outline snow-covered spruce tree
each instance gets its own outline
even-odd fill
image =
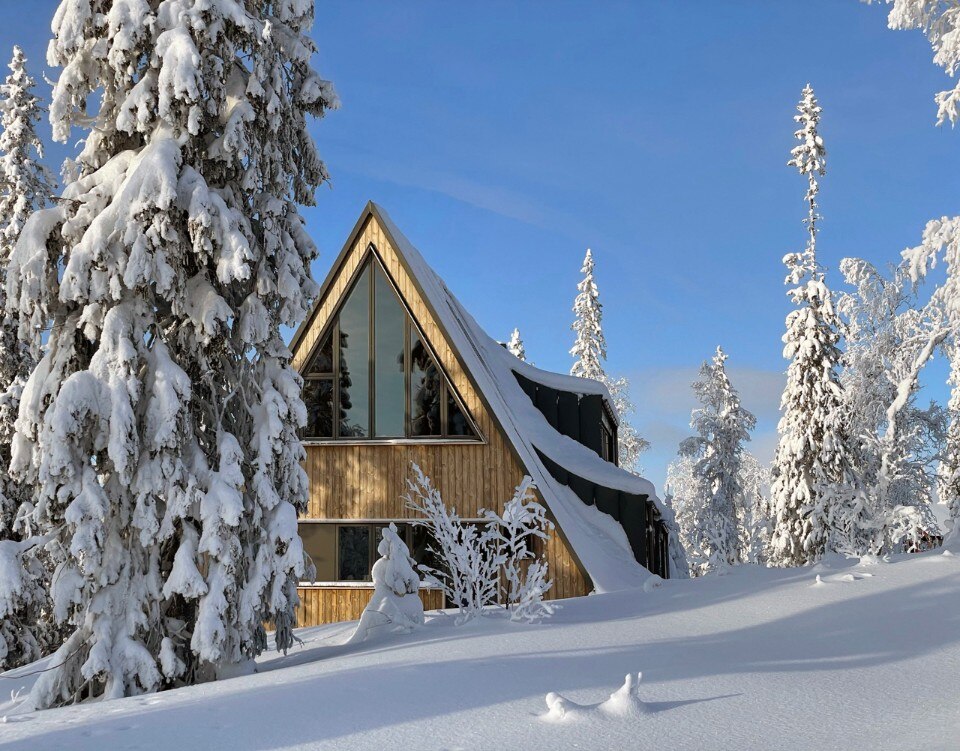
[[[602,327],[602,306],[594,276],[594,262],[591,250],[587,249],[581,270],[584,277],[578,285],[578,291],[573,307],[575,318],[572,328],[576,334],[574,346],[569,350],[575,361],[570,372],[573,376],[597,380],[606,385],[620,420],[618,428],[618,452],[619,466],[633,473],[640,473],[639,459],[641,454],[649,448],[649,442],[642,438],[627,418],[635,408],[629,396],[629,381],[624,377],[613,379],[606,373],[604,365],[607,355],[606,342]]]
[[[770,482],[770,471],[768,466],[761,463],[753,454],[744,449],[741,459],[740,477],[743,490],[742,505],[738,508],[737,515],[742,562],[747,563],[766,564],[770,532],[769,500],[767,494]]]
[[[378,544],[377,550],[381,557],[373,565],[371,575],[374,587],[374,594],[362,613],[356,629],[349,639],[351,643],[361,642],[373,634],[394,632],[407,633],[424,623],[423,604],[419,596],[420,577],[415,570],[415,560],[410,556],[406,543],[400,538],[395,524],[391,522],[389,526],[382,529],[382,538]]]
[[[816,259],[818,175],[824,175],[826,153],[818,129],[821,109],[809,84],[804,89],[795,119],[800,126],[794,135],[800,143],[792,151],[788,164],[807,177],[807,248],[801,253],[789,253],[783,258],[788,271],[785,283],[795,285],[788,293],[796,307],[786,319],[784,357],[790,361],[786,386],[781,402],[781,416],[771,492],[773,527],[771,550],[773,564],[783,566],[804,565],[818,560],[825,552],[863,552],[863,530],[869,526],[864,500],[856,485],[850,438],[844,421],[842,392],[838,377],[840,325],[824,275]]]
[[[39,161],[42,156],[42,143],[35,130],[41,116],[40,100],[33,92],[35,82],[26,71],[26,58],[20,47],[15,47],[9,67],[11,72],[0,87],[0,277],[0,468],[0,548],[4,548],[0,580],[0,669],[7,669],[36,659],[59,645],[60,630],[53,625],[48,598],[50,563],[55,555],[34,537],[30,516],[33,507],[30,486],[11,479],[6,469],[10,465],[11,447],[21,392],[35,362],[32,352],[39,344],[41,331],[34,331],[34,347],[29,347],[18,339],[19,321],[15,313],[5,313],[5,282],[11,254],[27,219],[33,211],[46,205],[53,190],[51,177]]]
[[[676,537],[680,556],[674,556],[675,568],[671,567],[671,577],[676,578],[675,570],[690,571],[697,577],[709,570],[710,553],[701,548],[704,538],[700,533],[698,525],[699,512],[703,505],[702,485],[694,473],[696,460],[680,453],[668,466],[665,487],[668,504],[672,510]],[[741,456],[739,482],[743,492],[736,513],[738,536],[740,541],[741,563],[767,564],[770,533],[769,499],[766,494],[769,484],[769,469],[744,449]]]
[[[845,317],[845,346],[841,378],[847,423],[856,440],[856,465],[859,481],[868,496],[875,521],[875,538],[871,545],[875,552],[896,552],[902,547],[915,549],[926,536],[936,534],[937,523],[931,509],[935,468],[944,438],[945,410],[932,402],[926,409],[916,406],[920,373],[951,332],[937,291],[926,305],[920,305],[905,262],[893,269],[889,277],[883,275],[870,263],[860,259],[844,259],[840,267],[853,290],[840,296],[837,309]],[[920,522],[910,528],[897,518],[904,515]],[[902,540],[895,536],[906,530],[907,537]]]
[[[506,347],[508,351],[520,360],[526,362],[526,354],[524,344],[518,328],[514,328]]]
[[[680,453],[694,460],[692,468],[695,485],[696,505],[693,511],[692,544],[702,557],[700,574],[738,564],[744,558],[738,526],[738,511],[745,506],[742,466],[743,442],[750,440],[750,432],[757,424],[754,415],[741,406],[739,396],[731,384],[725,368],[726,355],[719,346],[712,362],[705,362],[700,371],[700,378],[693,385],[695,395],[702,406],[692,411],[691,426],[698,434],[681,442]]]
[[[594,263],[592,252],[588,247],[581,269],[584,278],[577,285],[578,292],[573,307],[575,318],[572,328],[575,333],[575,342],[569,353],[575,358],[570,373],[574,376],[602,381],[606,376],[603,364],[607,356],[606,342],[602,327],[602,306],[594,276]]]
[[[305,122],[338,104],[334,90],[310,68],[313,2],[250,0],[64,1],[56,12],[47,62],[62,67],[49,110],[55,139],[66,141],[73,125],[89,129],[61,204],[32,215],[12,256],[8,282],[8,311],[19,316],[21,337],[52,320],[47,349],[23,391],[10,471],[17,480],[36,486],[35,524],[56,536],[70,553],[53,578],[54,613],[76,627],[32,690],[36,706],[64,704],[94,696],[119,697],[214,678],[265,649],[264,621],[275,624],[278,649],[290,647],[297,579],[305,566],[295,518],[308,493],[297,429],[305,420],[300,385],[279,327],[298,325],[317,289],[308,269],[317,251],[307,236],[296,204],[312,204],[314,189],[328,179]],[[95,115],[87,112],[87,99],[96,98]]]
[[[920,279],[941,257],[946,266],[946,283],[938,290],[952,333],[945,346],[950,359],[950,376],[951,396],[947,407],[948,423],[946,443],[939,470],[938,485],[939,499],[948,506],[951,531],[946,542],[960,546],[960,345],[956,332],[960,331],[960,217],[944,217],[929,221],[924,231],[921,246],[903,252],[914,279]],[[891,7],[888,17],[888,27],[897,30],[919,29],[925,34],[934,53],[933,62],[944,69],[949,76],[957,80],[953,88],[936,94],[938,126],[948,121],[954,126],[960,118],[960,0],[887,0]]]

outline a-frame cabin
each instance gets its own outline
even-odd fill
[[[617,417],[603,384],[546,372],[519,361],[482,331],[380,207],[369,202],[328,274],[312,312],[290,342],[295,364],[302,376],[309,423],[303,433],[310,486],[309,509],[299,525],[304,544],[317,568],[317,581],[302,583],[298,626],[357,619],[373,593],[370,575],[380,528],[394,520],[418,561],[425,559],[426,531],[410,523],[403,497],[412,462],[417,462],[463,519],[477,519],[481,508],[501,509],[525,474],[531,475],[557,529],[542,547],[554,582],[550,598],[564,598],[637,585],[652,572],[667,577],[666,533],[652,484],[616,467]],[[439,591],[425,587],[420,593],[428,610],[444,606]]]

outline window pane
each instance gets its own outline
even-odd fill
[[[441,412],[441,377],[433,357],[420,338],[418,333],[415,329],[411,331],[411,380],[410,384],[411,414],[411,436],[442,436],[440,420]]]
[[[316,581],[335,581],[337,578],[335,561],[336,541],[336,525],[327,523],[300,523],[298,527],[303,543],[305,552],[311,558],[316,569]]]
[[[375,272],[375,398],[375,435],[379,437],[403,437],[405,433],[404,329],[406,314],[389,282],[378,264],[374,264]]]
[[[343,525],[338,528],[339,540],[338,581],[371,581],[370,540],[370,528],[366,526]]]
[[[327,333],[323,341],[317,350],[307,370],[307,374],[332,374],[333,370],[333,333],[332,328]]]
[[[333,379],[308,379],[304,381],[303,398],[307,412],[307,423],[303,432],[304,438],[330,438],[333,434]]]
[[[339,318],[340,334],[340,418],[339,436],[344,437],[364,437],[368,435],[370,410],[369,399],[369,351],[370,329],[369,313],[370,269],[369,263],[355,284],[341,310]]]
[[[448,396],[447,419],[448,420],[447,435],[454,436],[473,436],[474,432],[469,422],[463,413],[448,384],[447,392]]]
[[[432,547],[436,547],[433,536],[427,527],[419,525],[414,525],[412,531],[412,544],[411,555],[418,565],[422,564],[437,571],[445,571],[446,567],[442,559],[427,548]],[[423,576],[418,567],[417,571]]]

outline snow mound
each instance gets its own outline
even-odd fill
[[[622,686],[611,694],[607,700],[597,704],[582,705],[572,701],[555,692],[548,693],[545,700],[549,711],[542,718],[552,722],[565,722],[588,718],[614,717],[619,718],[633,718],[653,712],[652,708],[640,699],[636,688],[642,679],[642,673],[638,672],[635,683],[632,674],[627,674]]]

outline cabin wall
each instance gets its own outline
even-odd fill
[[[302,587],[297,589],[302,603],[297,610],[297,626],[311,626],[334,622],[358,620],[366,606],[370,601],[374,591],[372,587]],[[435,610],[444,607],[444,599],[441,589],[420,589],[419,594],[425,610]]]
[[[411,477],[411,462],[417,463],[441,493],[448,506],[454,507],[462,518],[476,518],[484,507],[500,512],[525,473],[473,385],[376,220],[369,217],[317,309],[313,321],[297,344],[293,365],[302,368],[328,320],[364,258],[371,242],[384,266],[478,428],[482,440],[362,442],[307,442],[305,468],[309,478],[310,494],[305,520],[399,520],[412,516],[401,496],[407,491],[406,480]],[[304,603],[297,621],[300,626],[358,618],[373,591],[365,588],[307,587],[299,589]],[[585,595],[591,590],[572,554],[556,532],[543,549],[555,584],[549,594],[550,599]],[[440,607],[439,601],[424,601],[428,609]]]

